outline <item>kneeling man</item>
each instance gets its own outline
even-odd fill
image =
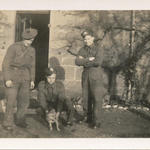
[[[64,110],[66,110],[68,115],[67,122],[68,125],[72,125],[73,115],[73,106],[71,100],[67,99],[65,95],[65,89],[64,84],[60,81],[58,80],[57,82],[56,77],[56,73],[53,68],[47,68],[45,71],[45,81],[41,81],[38,86],[38,99],[42,108],[43,109],[45,114],[51,109],[55,109],[56,111],[56,115],[57,119],[59,119],[60,113]]]

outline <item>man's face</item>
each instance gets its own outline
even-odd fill
[[[32,39],[26,40],[24,40],[25,46],[30,46],[32,43],[34,39],[33,37]]]
[[[51,76],[47,76],[47,80],[49,84],[53,84],[55,82],[56,78],[56,74],[52,74]]]
[[[87,46],[91,46],[94,42],[94,37],[90,35],[86,35],[84,38],[84,41]]]

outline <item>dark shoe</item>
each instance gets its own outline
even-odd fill
[[[2,125],[5,130],[9,131],[13,131],[13,127],[9,125]]]
[[[94,129],[99,128],[101,127],[101,123],[96,123],[94,127]]]
[[[22,128],[27,128],[27,124],[17,123],[16,124],[16,125]]]
[[[69,121],[65,123],[68,125],[66,126],[72,126],[73,124],[73,123]]]
[[[90,126],[89,127],[93,129],[96,129],[101,127],[101,123],[92,123],[88,125]]]
[[[22,128],[27,128],[28,125],[26,123],[24,119],[16,119],[15,122],[16,126],[18,126]]]
[[[85,116],[83,120],[83,122],[88,123],[90,124],[92,121],[93,120]]]
[[[36,109],[36,111],[37,115],[41,117],[42,118],[46,118],[46,114],[44,109],[40,107]]]
[[[26,122],[16,122],[16,125],[22,128],[27,128],[28,124],[27,126]]]
[[[82,121],[87,123],[88,121],[86,115],[83,119],[84,120]]]

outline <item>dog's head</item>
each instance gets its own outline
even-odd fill
[[[48,111],[46,115],[47,121],[52,121],[56,120],[56,113],[55,109],[51,109],[50,111],[49,109],[49,113]]]
[[[79,96],[77,97],[72,98],[73,107],[74,107],[77,112],[82,112],[83,110],[83,103],[82,105],[83,100],[82,97]]]
[[[78,96],[79,97],[74,97],[71,99],[74,106],[75,105],[82,105],[82,101],[83,101],[82,97]]]

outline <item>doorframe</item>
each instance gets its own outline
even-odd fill
[[[16,14],[15,21],[17,24],[17,15],[22,14],[29,14],[33,15],[31,14],[35,15],[33,14],[37,15],[35,14],[39,15],[37,14],[45,15],[43,14],[48,15],[49,15],[50,18],[49,19],[48,27],[49,31],[49,35],[48,48],[48,57],[47,55],[48,59],[49,60],[49,55],[50,51],[49,46],[50,48],[50,23],[51,19],[50,21],[51,17],[50,14],[51,16],[51,11],[47,10],[43,10],[39,11],[29,10],[30,11],[26,10],[24,11],[16,11]],[[15,23],[15,34],[14,33],[15,37],[14,38],[16,42],[16,27],[17,27]],[[49,66],[49,61],[48,62],[47,66]]]
[[[15,29],[14,40],[16,43],[16,29],[17,19],[17,15],[20,14],[49,14],[49,18],[50,17],[48,26],[49,30],[49,48],[50,46],[50,27],[51,15],[51,11],[49,10],[38,10],[40,11],[30,10],[29,11],[27,10],[19,11],[21,10],[17,11],[16,10],[15,21]]]
[[[16,13],[20,13],[21,15],[21,13],[32,14],[50,14],[51,11],[49,10],[43,10],[39,11],[29,10],[30,11],[26,10],[28,11],[16,11]]]

